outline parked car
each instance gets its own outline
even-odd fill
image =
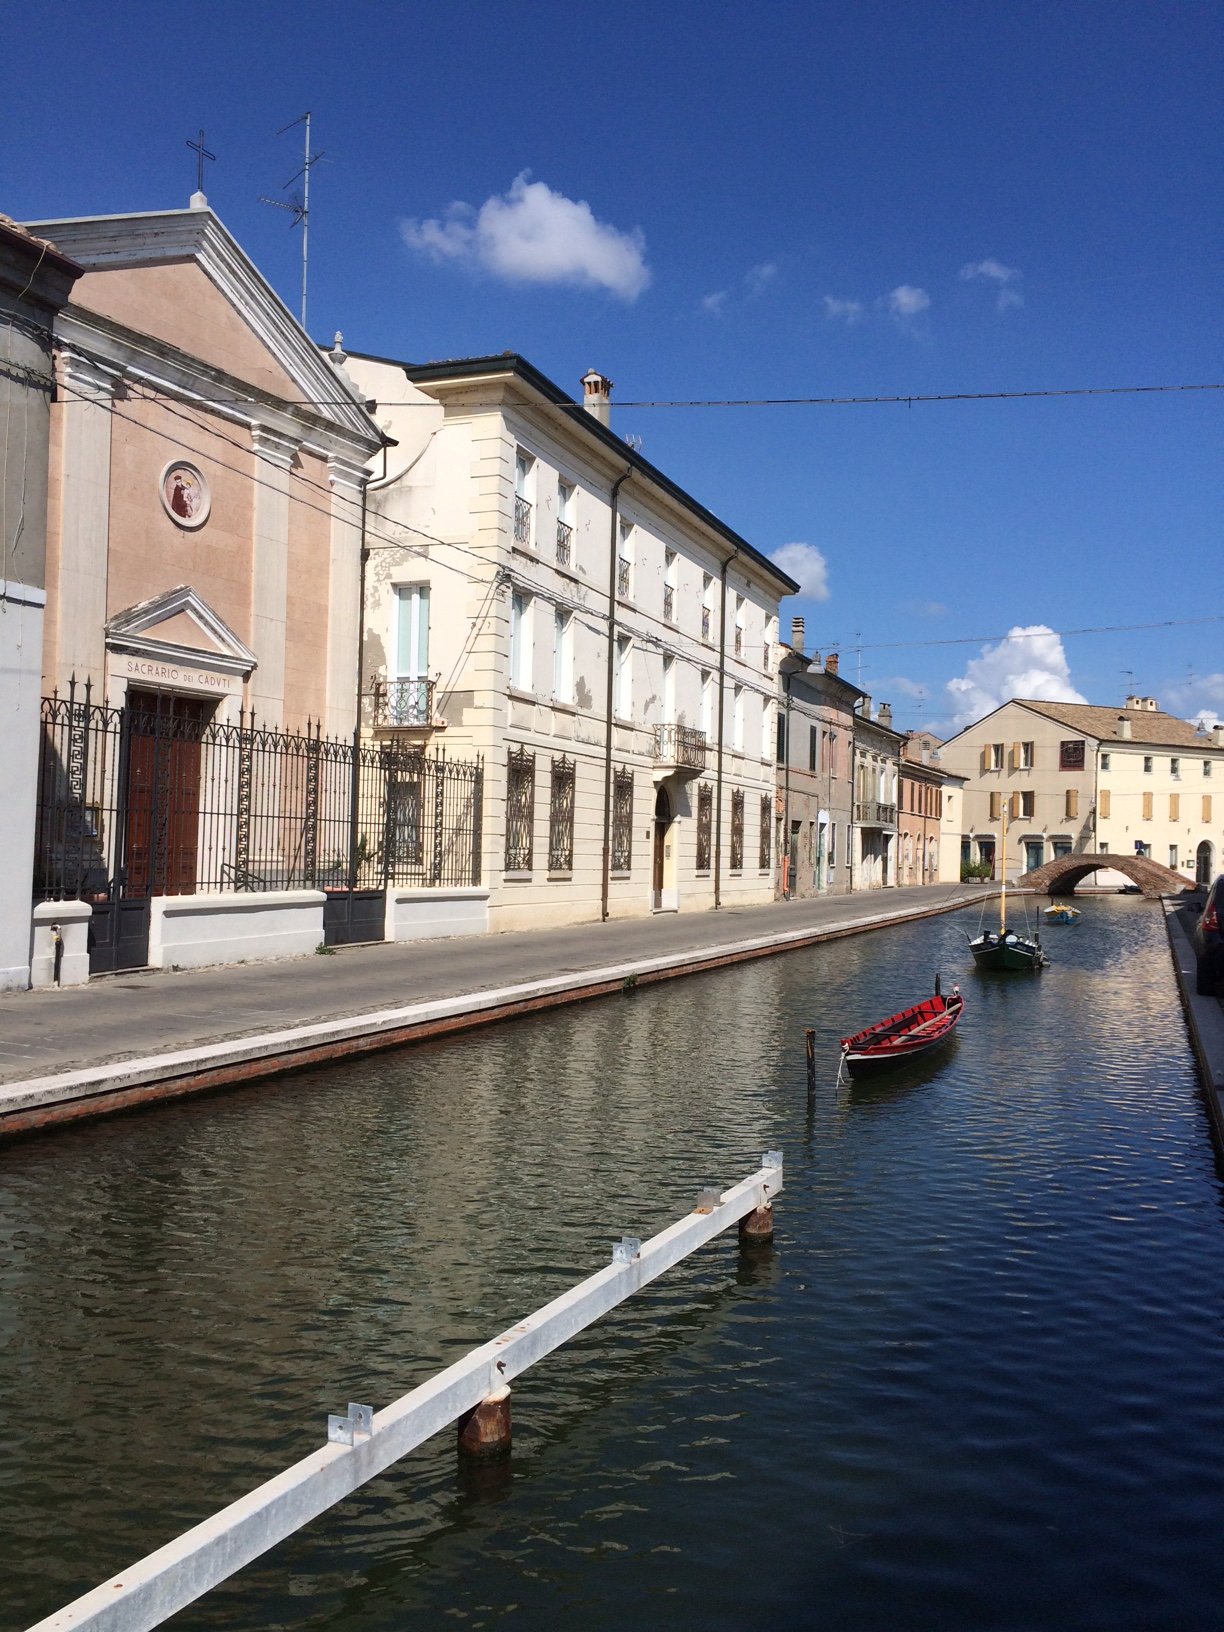
[[[1196,990],[1201,995],[1214,995],[1224,977],[1224,876],[1220,875],[1210,887],[1202,910],[1195,922],[1190,935],[1196,960]]]

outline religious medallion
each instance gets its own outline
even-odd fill
[[[163,505],[171,519],[180,527],[190,530],[198,529],[207,521],[211,506],[211,494],[206,480],[199,468],[188,462],[177,459],[166,466],[160,478],[160,492]]]

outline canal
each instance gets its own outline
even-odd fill
[[[603,1263],[621,1233],[651,1234],[687,1210],[700,1183],[738,1181],[775,1145],[787,1160],[774,1248],[742,1257],[732,1232],[514,1384],[514,1457],[478,1475],[459,1469],[448,1432],[176,1619],[175,1628],[627,1628],[1035,1629],[1208,1629],[1224,1618],[1224,1192],[1185,1034],[1159,908],[1131,897],[1088,899],[1080,926],[1046,933],[1054,965],[1038,978],[976,975],[959,914],[850,939],[348,1066],[67,1130],[5,1148],[0,1167],[0,1626],[25,1627],[322,1443],[327,1411],[390,1400]],[[835,1037],[926,993],[936,968],[967,995],[961,1030],[944,1056],[872,1087],[837,1085]],[[818,1092],[806,1105],[802,1038],[817,1027]]]

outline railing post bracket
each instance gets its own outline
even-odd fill
[[[359,1437],[369,1438],[373,1431],[373,1407],[350,1402],[345,1416],[332,1414],[328,1416],[328,1442],[353,1446]]]

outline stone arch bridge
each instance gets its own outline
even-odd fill
[[[1055,896],[1072,894],[1077,884],[1094,871],[1109,869],[1122,874],[1134,883],[1145,897],[1154,899],[1166,895],[1195,889],[1194,882],[1148,857],[1102,853],[1079,852],[1061,856],[1022,876],[1018,881],[1019,887]]]

